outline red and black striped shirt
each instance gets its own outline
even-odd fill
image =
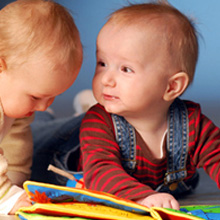
[[[140,199],[157,192],[153,191],[163,183],[167,165],[166,154],[160,159],[154,158],[148,147],[136,130],[136,170],[132,176],[126,173],[121,164],[121,160],[120,149],[115,139],[114,129],[111,116],[101,105],[97,104],[88,111],[82,122],[80,134],[81,149],[83,162],[83,166],[85,186],[90,189],[107,192],[123,198],[134,200]],[[185,101],[188,110],[189,124],[189,144],[187,164],[187,179],[191,177],[197,168],[202,167],[217,184],[220,189],[220,129],[213,124],[207,117],[202,114],[199,104],[194,103],[189,101]]]

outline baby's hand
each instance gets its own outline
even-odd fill
[[[155,207],[170,208],[174,209],[179,210],[180,207],[179,204],[175,198],[171,195],[167,193],[155,193],[157,194],[153,194],[143,199],[140,199],[136,201],[138,203],[145,206],[150,207]]]
[[[9,213],[9,215],[14,215],[16,211],[18,211],[19,208],[23,207],[27,207],[32,205],[30,200],[25,192],[18,198],[18,199],[14,206]]]

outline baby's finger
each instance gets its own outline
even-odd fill
[[[171,208],[174,209],[179,210],[180,209],[180,205],[179,204],[177,201],[178,200],[171,200]]]
[[[23,201],[21,204],[21,206],[27,207],[32,206],[31,202],[29,201]]]
[[[161,204],[161,207],[166,208],[172,208],[171,201],[170,200],[166,200],[162,202],[164,203]]]

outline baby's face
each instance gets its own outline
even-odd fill
[[[155,108],[159,108],[163,98],[163,96],[168,84],[168,80],[172,71],[165,48],[159,35],[151,28],[145,30],[132,26],[125,26],[117,27],[117,25],[107,24],[100,32],[97,39],[97,63],[95,75],[93,81],[93,88],[95,97],[99,103],[103,105],[107,111],[113,113],[121,115],[125,117],[131,114],[135,114],[136,116],[149,113],[150,114],[155,112]]]
[[[59,95],[68,89],[72,85],[76,78],[78,71],[74,72],[72,70],[69,72],[65,71],[62,69],[56,69],[52,70],[51,65],[47,57],[41,54],[35,54],[32,58],[22,65],[14,69],[5,70],[1,73],[0,82],[0,95],[1,101],[5,115],[12,118],[20,118],[24,117],[29,116],[35,111],[42,111],[46,110],[49,105],[51,105],[57,95]]]

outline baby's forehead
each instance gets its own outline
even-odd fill
[[[112,16],[106,23],[106,25],[110,24],[116,27],[121,28],[126,26],[129,27],[139,27],[144,30],[144,29],[149,28],[153,26],[158,28],[161,27],[161,28],[166,27],[180,28],[181,18],[175,15],[167,13],[155,13],[137,14],[133,15],[128,13],[126,14],[119,14],[121,13],[113,15]]]
[[[151,35],[153,39],[157,39],[158,43],[161,42],[164,44],[168,43],[169,44],[172,39],[175,38],[177,32],[180,33],[182,32],[178,24],[175,20],[170,17],[165,17],[165,18],[158,16],[145,16],[147,17],[143,18],[138,17],[129,22],[129,19],[114,20],[110,20],[107,22],[101,31],[101,33],[104,28],[105,32],[107,30],[111,34],[112,32],[116,33],[118,32],[122,32],[129,29],[135,33],[139,33],[139,34],[143,35],[143,39],[144,41],[146,35],[147,36]],[[146,40],[149,39],[148,37]]]

